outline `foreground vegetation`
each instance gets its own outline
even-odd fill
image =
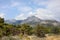
[[[16,25],[4,23],[4,18],[0,18],[0,38],[7,36],[13,36],[17,35],[21,38],[25,35],[30,35],[28,36],[34,35],[41,38],[44,37],[46,37],[45,33],[46,34],[53,34],[57,35],[60,34],[60,27],[50,26],[45,27],[45,26],[37,24],[36,26],[32,26],[28,24],[24,24]]]

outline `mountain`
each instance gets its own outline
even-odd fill
[[[43,20],[43,22],[42,20],[40,24],[47,26],[59,26],[60,24],[60,22],[59,22],[55,20]]]
[[[11,20],[5,20],[5,23],[14,24],[19,24],[24,20],[17,20],[13,19]]]
[[[31,24],[36,24],[41,22],[41,19],[37,17],[33,16],[29,17],[27,19],[23,20],[24,21],[20,24],[26,23]]]
[[[46,19],[48,20],[43,20],[35,16],[31,16],[26,19],[22,20],[14,20],[16,19],[9,20],[5,20],[6,23],[15,24],[22,24],[26,23],[32,25],[40,24],[46,26],[60,26],[60,22],[59,22],[55,20],[50,20]]]

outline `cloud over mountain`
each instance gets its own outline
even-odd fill
[[[0,12],[5,13],[7,17],[4,18],[9,18],[10,19],[12,18],[14,19],[15,18],[15,19],[18,19],[21,20],[27,18],[27,17],[34,15],[36,16],[43,19],[56,19],[56,20],[60,20],[60,0],[8,0],[8,1],[0,0]],[[11,15],[12,14],[12,15]],[[22,14],[23,14],[23,15]],[[22,15],[22,16],[21,15]]]

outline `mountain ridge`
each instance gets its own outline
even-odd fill
[[[43,20],[35,16],[31,16],[26,19],[22,20],[7,20],[4,22],[8,23],[15,24],[22,24],[26,23],[32,25],[40,24],[49,25],[47,24],[51,25],[55,25],[54,26],[60,25],[60,22],[59,22],[55,20],[50,20],[46,19],[48,20]]]

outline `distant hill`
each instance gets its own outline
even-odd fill
[[[14,20],[16,19],[10,20],[5,20],[6,23],[15,24],[22,24],[26,23],[32,25],[40,24],[46,26],[60,26],[60,22],[59,22],[55,20],[50,20],[46,19],[48,20],[43,20],[35,16],[31,16],[26,19],[22,20]]]
[[[17,20],[13,19],[11,20],[5,20],[5,23],[12,24],[19,24],[24,20]]]

